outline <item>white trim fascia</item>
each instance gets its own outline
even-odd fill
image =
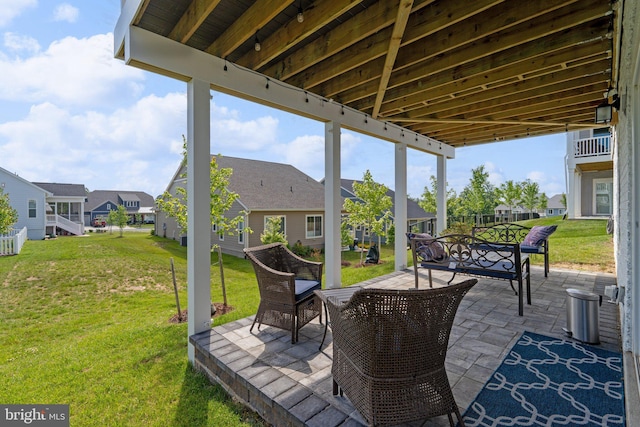
[[[51,193],[44,189],[29,181],[24,178],[20,177],[17,173],[13,173],[1,167],[0,166],[0,171],[10,177],[12,177],[20,181],[21,182],[26,184],[43,192],[47,198],[53,196],[53,193]]]
[[[455,149],[451,146],[394,124],[374,119],[356,110],[282,82],[274,80],[264,75],[138,27],[129,26],[124,38],[124,59],[126,64],[183,81],[194,79],[209,82],[213,90],[269,106],[326,123],[332,121],[338,123],[345,128],[367,135],[394,143],[406,143],[408,147],[431,154],[455,159]]]

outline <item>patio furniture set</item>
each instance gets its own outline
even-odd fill
[[[418,268],[448,270],[453,273],[518,281],[519,312],[522,316],[523,294],[523,280],[527,280],[527,302],[531,305],[528,255],[522,255],[520,243],[512,241],[515,228],[507,226],[501,241],[488,241],[475,236],[455,235],[436,237],[408,234],[413,257],[416,282],[415,289],[389,290],[355,287],[321,290],[322,264],[300,258],[280,243],[244,249],[256,272],[261,301],[251,328],[265,324],[290,331],[292,344],[298,341],[298,330],[318,315],[322,324],[322,304],[325,312],[325,328],[320,350],[324,342],[330,318],[333,337],[333,395],[346,395],[369,425],[394,425],[447,414],[451,427],[455,424],[452,414],[456,415],[459,425],[465,426],[453,396],[445,368],[445,359],[453,321],[462,298],[478,282],[475,278],[434,288],[431,281],[429,289],[418,289]],[[548,252],[547,233],[543,250]],[[488,233],[499,233],[499,226]],[[476,233],[487,233],[486,229]]]

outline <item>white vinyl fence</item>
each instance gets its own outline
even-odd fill
[[[19,254],[24,243],[27,239],[27,229],[28,228],[24,227],[20,230],[11,230],[8,234],[4,234],[0,235],[0,256],[5,255],[15,255]]]

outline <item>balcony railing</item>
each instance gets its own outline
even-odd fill
[[[73,234],[78,235],[83,235],[83,228],[82,224],[71,221],[59,215],[51,214],[46,214],[47,222],[47,226],[59,227]]]
[[[611,154],[610,136],[600,136],[578,140],[574,142],[574,157],[585,157],[607,155]]]

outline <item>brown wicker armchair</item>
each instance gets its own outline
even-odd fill
[[[451,413],[455,413],[460,425],[465,426],[453,396],[445,369],[445,358],[451,329],[458,306],[463,297],[478,280],[472,279],[460,283],[442,288],[397,290],[365,289],[356,292],[348,302],[341,305],[329,298],[327,302],[332,324],[334,347],[332,374],[334,383],[334,394],[344,392],[355,407],[370,425],[383,426],[400,424],[446,414],[452,427],[454,423]]]
[[[256,274],[260,295],[260,302],[257,314],[251,327],[250,332],[258,321],[259,327],[264,324],[291,331],[291,343],[297,342],[299,329],[317,316],[321,315],[321,302],[314,294],[314,290],[321,289],[322,263],[309,261],[299,257],[293,253],[281,243],[274,243],[266,245],[244,249],[246,256],[251,260]]]

